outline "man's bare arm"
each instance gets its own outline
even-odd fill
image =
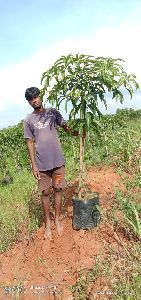
[[[27,141],[27,146],[31,162],[32,166],[32,170],[34,177],[38,180],[42,179],[40,178],[40,174],[38,168],[36,167],[35,158],[35,147],[34,142],[32,138],[28,138]]]

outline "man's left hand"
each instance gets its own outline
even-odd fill
[[[84,129],[82,136],[78,130],[73,131],[72,129],[67,126],[67,124],[63,125],[65,126],[62,126],[65,131],[73,136],[86,138],[86,132]]]
[[[81,134],[80,135],[79,131],[74,131],[73,130],[72,135],[78,137],[86,138],[86,132],[84,132]]]
[[[73,130],[72,135],[78,137],[76,136],[80,136],[80,135],[79,131],[74,131]]]

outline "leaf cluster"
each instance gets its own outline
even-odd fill
[[[121,104],[125,98],[123,92],[125,88],[129,93],[131,98],[132,98],[134,86],[136,89],[140,87],[136,81],[136,76],[132,74],[128,75],[124,70],[122,66],[123,61],[122,59],[118,59],[99,57],[95,58],[94,56],[79,54],[74,55],[70,54],[59,58],[51,68],[44,72],[41,79],[42,87],[41,94],[42,98],[47,93],[47,100],[51,105],[55,105],[59,109],[60,105],[63,103],[67,113],[69,105],[71,108],[69,115],[69,120],[75,120],[75,124],[88,130],[93,126],[99,126],[96,116],[101,117],[101,112],[99,109],[99,101],[103,102],[107,109],[107,101],[106,96],[107,92],[111,92],[112,98],[119,100]]]

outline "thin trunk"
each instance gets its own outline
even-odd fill
[[[107,136],[105,130],[104,133],[104,138],[105,144],[106,154],[107,158],[109,156],[107,144]]]
[[[84,151],[85,143],[85,139],[84,137],[80,137],[80,166],[79,181],[79,199],[83,198],[82,197],[82,190],[84,187]]]
[[[82,194],[84,187],[84,153],[85,139],[84,135],[85,131],[85,124],[84,126],[85,121],[86,109],[86,104],[82,96],[82,100],[83,106],[82,110],[80,110],[80,119],[83,120],[84,124],[83,122],[83,135],[84,136],[80,137],[80,163],[79,184],[79,199],[83,200],[82,199]]]

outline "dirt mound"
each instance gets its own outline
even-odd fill
[[[1,296],[0,300],[6,299],[6,286],[16,287],[20,284],[26,288],[21,294],[21,299],[39,299],[39,295],[42,294],[41,299],[59,299],[59,293],[62,293],[62,299],[72,299],[70,289],[69,291],[68,286],[74,284],[78,277],[78,271],[81,269],[87,269],[93,266],[95,257],[100,253],[105,255],[107,249],[107,245],[116,243],[115,244],[117,248],[119,246],[112,232],[110,233],[110,229],[103,222],[95,229],[87,231],[84,230],[76,231],[72,229],[72,195],[78,183],[74,183],[72,186],[68,186],[65,192],[64,218],[65,230],[63,236],[59,237],[56,232],[54,224],[52,224],[53,232],[53,241],[44,240],[43,237],[44,230],[43,225],[38,231],[34,233],[30,239],[27,239],[15,245],[8,251],[0,255],[0,266],[1,270],[0,274]],[[91,167],[87,174],[87,181],[92,190],[99,192],[101,207],[105,209],[109,209],[112,206],[114,194],[114,187],[121,185],[120,176],[116,174],[115,170],[111,168],[97,168]],[[48,289],[52,295],[56,293],[56,298],[48,298]]]

